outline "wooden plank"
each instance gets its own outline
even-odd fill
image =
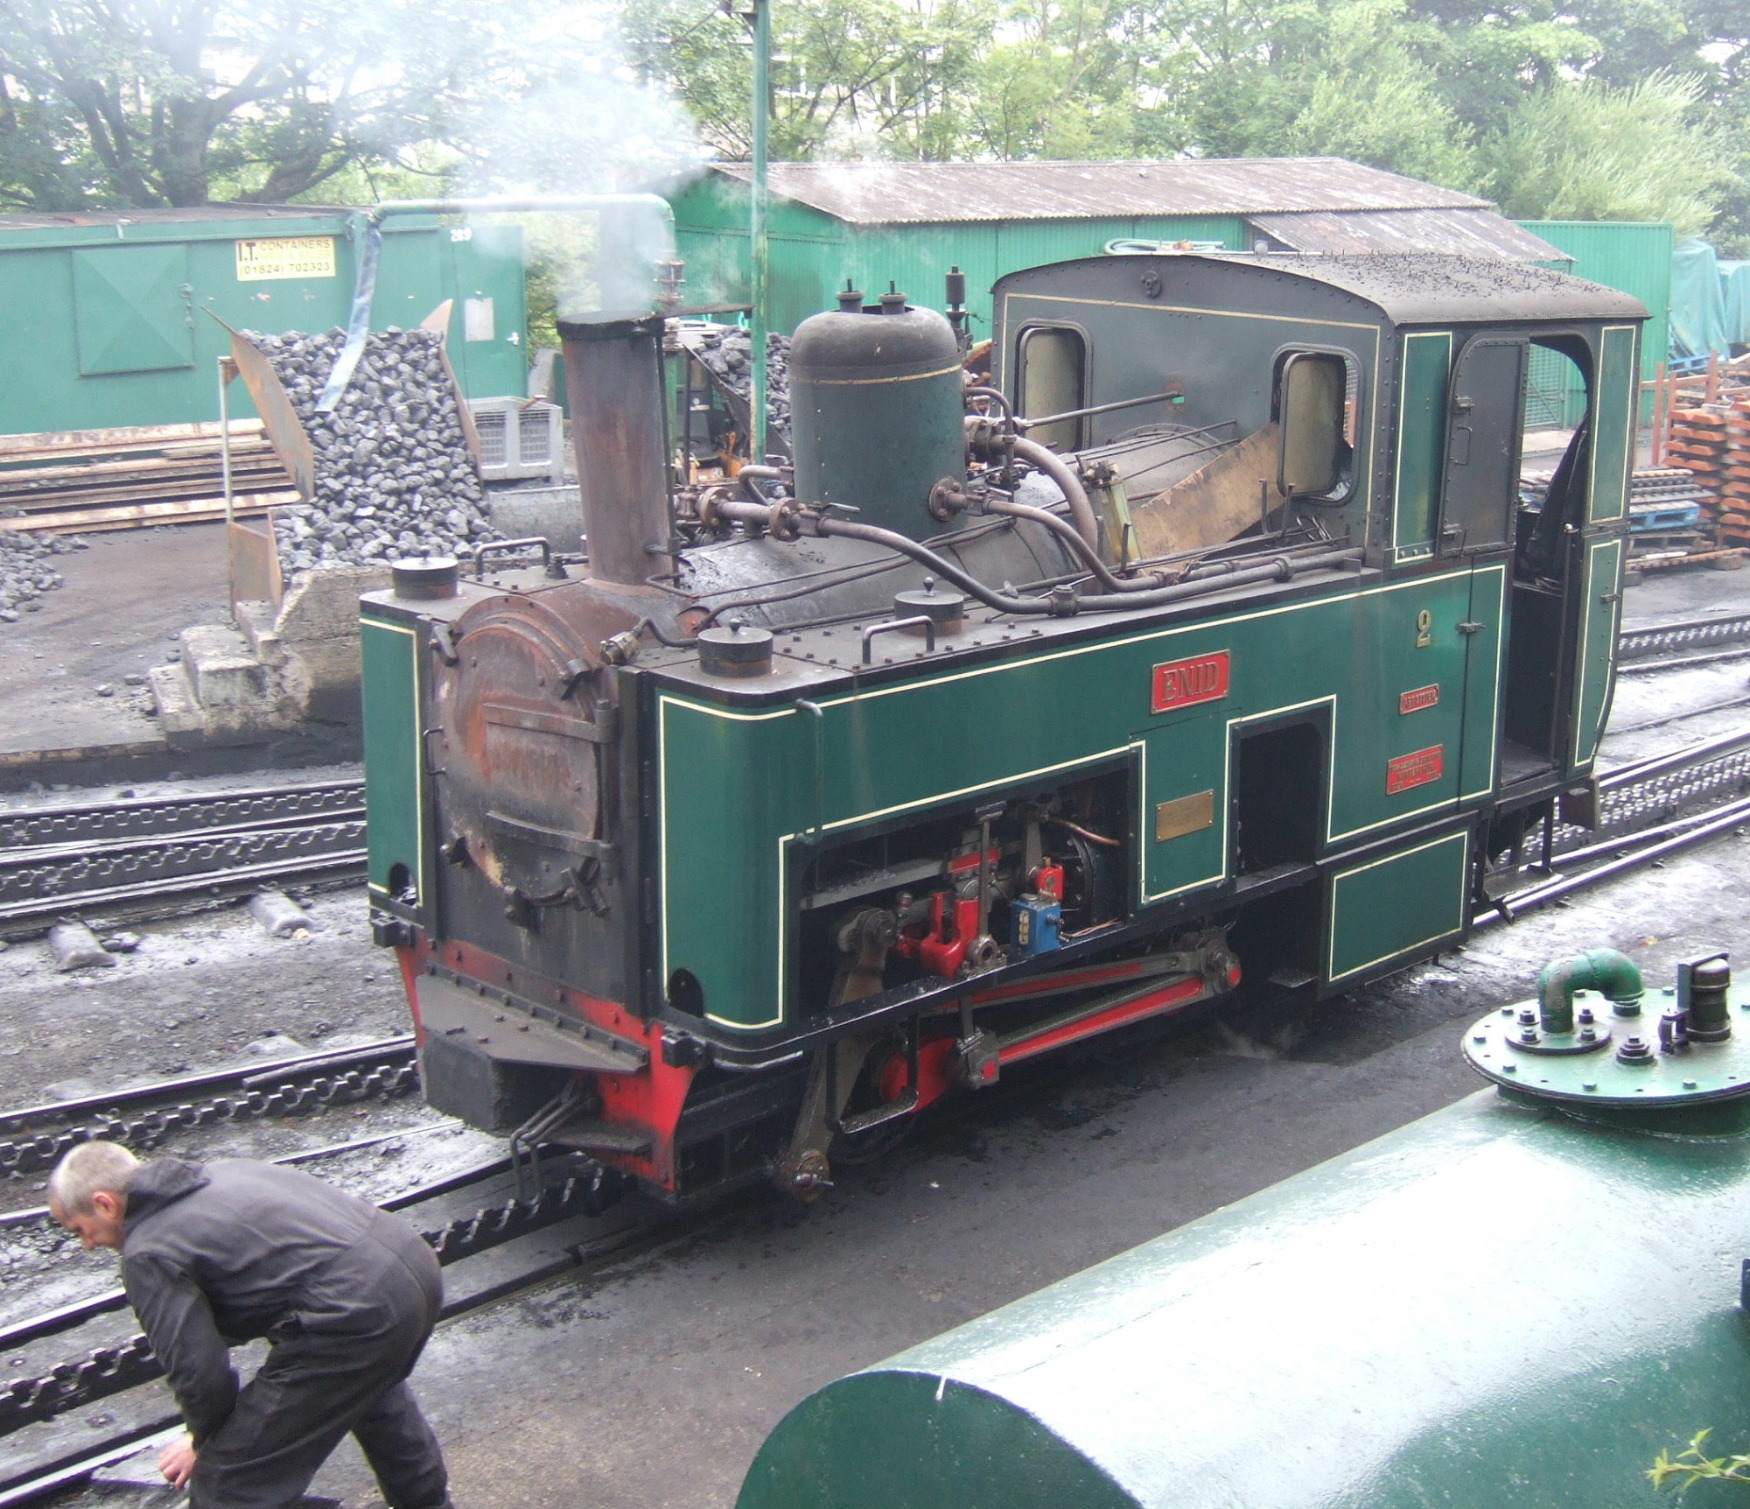
[[[51,455],[65,454],[68,450],[148,446],[192,438],[221,437],[225,429],[220,421],[200,421],[156,426],[139,426],[104,429],[24,433],[0,436],[0,455],[10,457],[20,452],[39,450]],[[233,435],[264,432],[260,419],[238,419],[231,421]]]
[[[160,446],[136,448],[126,452],[58,453],[29,453],[24,456],[0,455],[0,484],[10,479],[40,476],[75,476],[85,473],[166,464],[191,464],[222,465],[222,442],[202,440]],[[231,448],[232,459],[272,454],[271,447],[263,436],[234,436]]]
[[[49,533],[101,532],[114,529],[225,518],[224,498],[204,498],[73,510],[0,522],[0,526]],[[236,515],[253,515],[282,504],[297,502],[300,496],[294,489],[237,496],[234,501]]]
[[[1131,502],[1137,558],[1148,559],[1229,541],[1261,521],[1260,481],[1275,476],[1279,428],[1272,422],[1173,486],[1140,504]],[[1271,511],[1281,507],[1283,498],[1271,484],[1267,493]]]
[[[27,516],[77,507],[94,507],[138,501],[169,500],[175,498],[223,496],[220,477],[209,476],[150,482],[136,486],[63,491],[38,495],[18,494],[0,496],[0,503],[23,509]],[[264,469],[233,478],[234,490],[255,491],[289,482],[280,469]]]
[[[222,476],[222,467],[218,457],[157,457],[66,467],[46,467],[0,473],[0,494],[49,490],[64,484],[80,485],[112,478],[196,476]],[[283,471],[270,449],[263,446],[243,454],[233,453],[233,473],[244,467],[268,467]]]

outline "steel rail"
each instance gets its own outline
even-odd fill
[[[135,840],[101,846],[57,846],[51,854],[29,849],[0,854],[0,915],[13,913],[19,906],[47,909],[116,889],[166,882],[203,880],[248,866],[286,859],[318,860],[337,853],[353,854],[363,849],[365,825],[362,815],[336,820],[325,816],[311,821],[228,831]]]
[[[1637,784],[1672,771],[1696,766],[1750,745],[1750,727],[1688,744],[1673,751],[1615,767],[1596,777],[1596,785],[1601,795],[1628,785]]]
[[[301,855],[206,872],[105,887],[81,893],[44,898],[32,898],[0,905],[0,936],[15,937],[38,933],[63,918],[122,920],[144,914],[165,915],[253,892],[268,883],[352,879],[365,873],[366,849],[359,847],[322,855]],[[173,903],[171,913],[154,909]]]
[[[101,1139],[143,1148],[155,1147],[172,1132],[222,1123],[253,1121],[275,1116],[305,1115],[324,1108],[378,1098],[393,1099],[414,1089],[418,1076],[411,1039],[390,1040],[391,1046],[305,1056],[262,1071],[228,1070],[166,1083],[170,1086],[147,1086],[119,1097],[95,1097],[46,1109],[47,1113],[86,1115],[87,1119],[0,1140],[0,1173],[23,1174],[48,1168],[76,1144]],[[232,1090],[200,1101],[166,1101],[166,1096],[193,1087]],[[9,1117],[8,1124],[42,1125],[37,1110]]]
[[[1534,909],[1698,843],[1725,834],[1750,822],[1750,799],[1733,804],[1682,832],[1634,848],[1632,852],[1572,875],[1561,876],[1519,892],[1494,899],[1494,911],[1479,916],[1472,924],[1473,933],[1503,920],[1511,922]]]
[[[446,1121],[387,1132],[281,1155],[266,1161],[285,1166],[296,1166],[379,1146],[399,1140],[454,1130],[458,1123]],[[51,1218],[51,1209],[45,1205],[0,1213],[0,1231],[46,1222]]]
[[[1618,664],[1617,674],[1623,676],[1647,676],[1741,660],[1750,656],[1750,645],[1688,656],[1671,658],[1666,657],[1634,659]]]
[[[220,827],[255,826],[284,819],[315,818],[340,809],[358,807],[363,801],[363,782],[350,779],[177,796],[119,799],[102,803],[74,804],[0,812],[0,850],[93,840],[184,834]]]
[[[1618,664],[1657,654],[1663,649],[1721,644],[1750,639],[1750,612],[1650,625],[1623,631],[1618,640]]]
[[[0,1113],[0,1130],[15,1130],[35,1122],[78,1115],[91,1110],[108,1110],[230,1085],[245,1087],[288,1071],[344,1066],[370,1058],[414,1052],[414,1037],[410,1034],[400,1034],[353,1047],[320,1050],[262,1064],[214,1070]]]
[[[102,840],[102,856],[109,857],[159,851],[288,830],[318,828],[330,825],[362,823],[366,815],[362,802],[319,812],[293,814],[204,828],[184,833],[131,835]],[[93,838],[78,838],[15,847],[0,845],[0,874],[37,864],[47,864],[60,859],[93,857]]]

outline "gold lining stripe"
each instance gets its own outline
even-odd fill
[[[823,386],[860,386],[883,385],[942,377],[963,370],[957,362],[949,366],[923,373],[895,376],[850,379],[830,378],[805,378],[800,381]]]

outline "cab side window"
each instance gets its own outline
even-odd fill
[[[1087,345],[1081,332],[1071,327],[1034,325],[1020,331],[1017,346],[1017,415],[1023,418],[1037,418],[1072,412],[1087,406]],[[1060,452],[1075,450],[1083,443],[1084,420],[1079,416],[1029,428],[1027,437]]]
[[[1279,429],[1277,488],[1283,495],[1309,502],[1341,502],[1348,497],[1353,477],[1348,363],[1339,355],[1324,352],[1292,351],[1279,360],[1272,407]]]

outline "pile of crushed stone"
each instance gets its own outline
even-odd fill
[[[722,383],[745,399],[751,391],[750,332],[744,328],[710,326],[697,335],[697,357]],[[767,335],[767,429],[777,432],[787,445],[791,428],[791,411],[788,384],[789,338],[773,331]]]
[[[315,405],[346,338],[338,328],[324,334],[246,335],[270,361],[311,440],[315,461],[315,499],[276,509],[276,534],[282,570],[289,573],[330,565],[380,564],[400,557],[463,553],[503,537],[486,518],[483,489],[464,435],[455,388],[442,362],[440,334],[392,328],[369,336],[353,376],[332,413],[318,414]]]
[[[83,538],[52,535],[36,535],[0,526],[0,622],[18,622],[21,612],[39,610],[41,594],[64,586],[63,576],[48,561],[52,557],[88,547]]]

